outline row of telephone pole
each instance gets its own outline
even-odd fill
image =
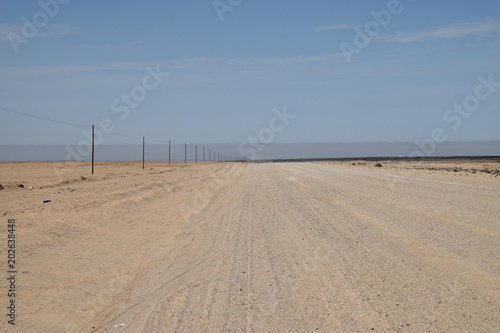
[[[209,149],[208,154],[208,162],[221,162],[228,161],[228,155],[214,151],[211,150],[213,149]],[[198,145],[195,145],[195,160],[194,158],[195,163],[198,163]],[[203,158],[200,161],[206,162],[207,160],[205,156],[206,150],[205,146],[202,147],[203,151],[202,154]],[[187,151],[188,146],[186,142],[184,146],[185,154],[185,163],[187,163],[187,156],[188,152]],[[170,163],[170,154],[171,150],[170,139],[169,141],[169,165]]]
[[[222,162],[229,161],[229,156],[223,153],[217,152],[209,147],[208,152],[208,158],[206,158],[206,147],[202,145],[202,159],[200,161],[207,162],[205,161],[212,162]],[[145,153],[146,139],[144,135],[142,138],[142,168],[145,169]],[[92,174],[94,174],[94,125],[92,125]],[[171,139],[168,142],[168,158],[169,166],[171,163]],[[188,147],[187,143],[185,143],[184,148],[185,151],[184,158],[185,163],[187,163]],[[195,163],[198,163],[198,145],[195,145],[195,157],[194,159]]]

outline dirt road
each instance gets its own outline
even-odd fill
[[[68,165],[3,164],[0,181],[9,180],[0,194],[4,236],[7,218],[16,218],[18,246],[17,319],[14,328],[3,314],[0,331],[25,332],[233,332],[435,331],[491,332],[500,330],[500,179],[486,176],[462,177],[436,172],[395,170],[328,162],[323,163],[215,164],[177,164],[171,167],[159,162],[142,172],[136,165],[102,164],[95,176],[79,177],[86,172],[79,164],[71,164],[70,170],[57,178],[50,176],[49,169],[69,169]],[[2,307],[5,313],[7,282],[1,279]],[[6,258],[6,237],[2,237],[2,256]],[[33,168],[31,173],[21,175],[21,168]],[[24,188],[15,187],[24,179]]]

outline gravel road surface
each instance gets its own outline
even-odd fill
[[[500,331],[500,179],[488,176],[462,177],[447,173],[377,168],[372,165],[354,166],[349,163],[205,163],[169,166],[158,162],[145,171],[123,163],[118,166],[106,163],[99,167],[95,176],[79,177],[85,170],[76,164],[61,164],[58,168],[72,170],[52,179],[48,171],[54,164],[3,164],[1,173],[4,190],[0,190],[1,212],[6,223],[8,218],[16,218],[18,243],[17,314],[16,326],[9,325],[4,314],[0,331],[19,332],[364,332],[490,332]],[[8,283],[2,278],[2,307],[6,313]],[[32,168],[31,176],[20,176],[23,168]],[[7,258],[6,244],[2,244],[2,257]],[[24,180],[23,188],[14,185]]]

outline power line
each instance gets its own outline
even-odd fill
[[[55,123],[73,126],[80,127],[88,128],[92,128],[92,125],[87,125],[81,124],[62,121],[52,119],[33,115],[17,111],[0,106],[0,110],[2,110],[16,114],[37,119]],[[139,139],[144,138],[141,136],[133,136],[119,133],[112,131],[108,131],[101,129],[102,132],[108,134],[129,138],[135,139]],[[170,140],[162,140],[151,138],[148,140],[157,142],[168,143],[170,144]],[[211,157],[211,151],[210,149],[209,160]],[[215,150],[214,152],[214,161],[215,159]]]
[[[33,118],[60,124],[68,125],[80,127],[90,128],[92,127],[91,125],[87,125],[68,122],[51,119],[37,116],[21,112],[6,108],[0,106],[0,109],[13,113]],[[113,132],[115,131],[106,131],[101,129],[101,131],[107,134],[109,134],[130,138],[139,139],[143,137],[138,136],[134,136]]]
[[[169,143],[169,140],[160,140],[152,138],[149,138],[150,141],[160,142],[165,143]]]
[[[42,120],[51,122],[56,123],[74,126],[90,128],[92,126],[80,124],[67,122],[46,118],[28,114],[22,112],[16,111],[6,108],[0,106],[0,109],[6,111],[17,114],[25,116]]]
[[[139,139],[143,137],[138,136],[134,136],[118,133],[117,133],[113,131],[107,131],[100,129],[103,133],[108,134],[124,137],[128,138]]]

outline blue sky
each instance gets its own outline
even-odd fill
[[[496,0],[464,1],[419,1],[401,0],[396,7],[393,1],[318,1],[278,0],[274,1],[224,0],[217,2],[219,14],[213,0],[155,1],[71,1],[41,0],[58,6],[56,15],[39,14],[44,11],[38,1],[0,1],[0,107],[41,117],[79,124],[98,124],[104,117],[110,120],[116,133],[182,143],[239,143],[267,128],[274,116],[273,109],[284,110],[296,116],[284,129],[274,133],[272,143],[351,142],[410,142],[428,139],[435,128],[443,128],[448,141],[500,140],[500,87],[496,87],[469,116],[458,121],[444,120],[446,110],[474,94],[481,77],[500,83],[500,2]],[[0,144],[75,144],[85,139],[82,128],[43,121],[0,110],[1,127]],[[147,90],[147,96],[122,119],[113,107],[124,106],[120,96],[140,91],[148,72],[145,67],[165,73],[157,87]],[[342,42],[355,46],[356,31],[366,32],[366,25],[376,21],[370,12],[389,11],[390,3],[397,8],[386,24],[373,31],[370,41],[347,59],[341,48]],[[103,143],[136,143],[137,139],[108,134],[103,138]],[[36,18],[40,27],[34,36],[26,35],[26,20],[35,25]],[[13,48],[12,32],[26,40]]]

